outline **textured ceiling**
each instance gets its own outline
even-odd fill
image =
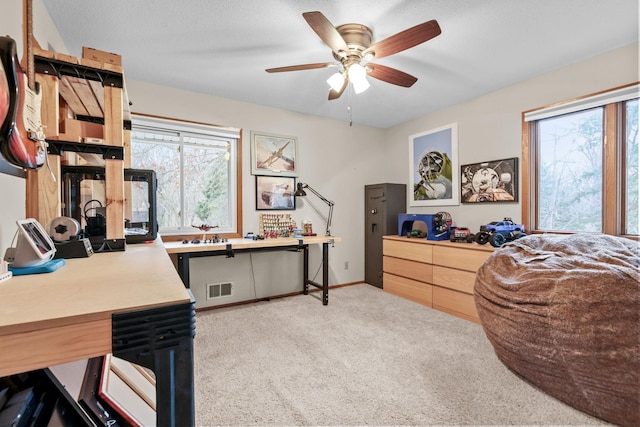
[[[380,128],[386,128],[613,49],[638,41],[638,0],[355,0],[343,1],[315,0],[42,0],[72,55],[80,56],[83,45],[121,54],[127,78],[349,122],[348,106],[350,101],[353,123]],[[415,75],[419,80],[410,89],[372,79],[369,91],[329,102],[326,79],[336,70],[331,68],[272,74],[265,73],[265,68],[333,61],[332,53],[301,16],[304,11],[320,11],[336,26],[346,23],[359,23],[372,28],[374,43],[414,25],[433,19],[439,22],[443,34],[423,44],[375,62]]]

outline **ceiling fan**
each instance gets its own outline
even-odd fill
[[[413,47],[425,42],[439,35],[441,30],[436,20],[431,20],[407,29],[385,39],[372,44],[373,36],[371,29],[363,25],[351,23],[334,27],[328,19],[319,11],[302,13],[304,18],[310,26],[332,51],[334,58],[340,63],[328,62],[298,65],[266,69],[270,73],[306,70],[310,69],[327,68],[342,65],[342,70],[331,76],[328,81],[331,87],[328,100],[338,99],[351,81],[356,94],[366,90],[369,86],[366,75],[399,86],[410,87],[416,82],[417,78],[399,70],[386,66],[369,62],[374,59],[386,57]]]

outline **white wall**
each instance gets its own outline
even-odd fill
[[[409,136],[455,122],[458,126],[459,165],[515,157],[521,158],[522,112],[634,82],[640,79],[638,71],[638,43],[627,46],[517,84],[475,99],[388,129],[385,135],[385,181],[409,183]],[[454,221],[458,226],[465,226],[476,232],[483,223],[511,216],[516,222],[521,220],[521,203],[506,203],[431,207],[409,207],[409,213],[434,213],[442,210],[451,213]],[[410,200],[411,194],[406,199]]]

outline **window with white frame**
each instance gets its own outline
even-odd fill
[[[162,235],[182,235],[200,233],[196,227],[206,225],[217,227],[211,232],[236,234],[240,232],[238,226],[238,216],[240,199],[238,187],[239,167],[239,130],[168,119],[134,115],[132,119],[131,146],[131,167],[138,169],[151,169],[155,171],[157,179],[157,216],[159,231]]]
[[[638,127],[638,106],[639,84],[632,84],[606,92],[524,113],[523,152],[523,176],[528,184],[524,190],[527,194],[523,203],[523,216],[529,229],[540,232],[589,232],[631,236],[639,236]]]

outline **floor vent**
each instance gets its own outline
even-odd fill
[[[207,300],[217,298],[224,297],[232,295],[232,282],[227,282],[224,283],[207,284]]]

